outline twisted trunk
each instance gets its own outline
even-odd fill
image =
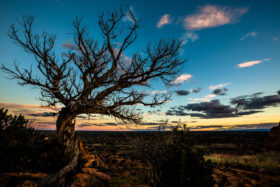
[[[62,109],[59,113],[56,124],[57,130],[57,135],[58,145],[61,149],[62,153],[63,156],[61,160],[65,165],[64,167],[57,172],[47,177],[40,182],[40,185],[49,185],[55,182],[61,178],[67,173],[74,169],[77,165],[78,161],[78,157],[80,152],[79,141],[77,137],[75,135],[75,122],[74,120],[77,115],[70,110],[66,108],[62,108]]]
[[[56,124],[57,132],[57,139],[60,147],[61,146],[62,147],[64,152],[63,155],[62,161],[65,162],[69,162],[73,157],[76,144],[77,138],[75,135],[75,122],[74,120],[76,116],[76,114],[72,113],[67,108],[63,108],[59,113]]]

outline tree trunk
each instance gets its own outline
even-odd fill
[[[77,137],[75,135],[75,123],[74,119],[76,116],[75,114],[71,114],[71,111],[70,111],[65,108],[63,108],[59,113],[56,124],[57,132],[57,139],[60,146],[63,147],[63,152],[64,150],[62,162],[69,162],[73,157],[76,143],[75,142],[77,141]]]
[[[58,145],[61,149],[63,157],[61,158],[61,162],[66,165],[56,173],[50,175],[44,179],[40,182],[40,185],[49,185],[55,182],[61,178],[67,173],[74,169],[77,166],[78,158],[80,150],[78,138],[75,135],[75,123],[74,119],[76,116],[76,114],[74,114],[69,110],[65,108],[61,108],[63,109],[60,111],[58,116],[56,125],[57,129],[57,135]]]

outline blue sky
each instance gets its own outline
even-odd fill
[[[181,58],[189,60],[182,69],[177,80],[178,84],[168,89],[162,84],[154,82],[153,91],[173,92],[172,100],[160,108],[160,115],[154,116],[148,113],[150,108],[138,107],[146,113],[145,120],[149,122],[157,122],[164,120],[189,122],[190,126],[205,125],[215,125],[223,123],[230,125],[252,124],[271,123],[279,121],[277,117],[280,113],[277,97],[277,92],[280,88],[279,82],[280,78],[280,15],[279,11],[280,1],[264,1],[260,0],[254,1],[230,1],[226,0],[220,1],[109,1],[65,1],[61,0],[39,1],[28,0],[22,1],[18,0],[14,1],[0,0],[0,49],[1,53],[0,62],[10,67],[15,60],[22,66],[30,66],[34,61],[33,57],[11,41],[7,35],[10,25],[15,23],[24,15],[36,16],[34,31],[39,32],[44,30],[57,35],[56,50],[58,54],[65,50],[62,45],[71,40],[72,27],[71,22],[75,16],[83,17],[83,22],[90,26],[91,35],[96,38],[100,37],[100,31],[97,24],[99,12],[117,9],[122,5],[128,5],[134,10],[136,15],[140,20],[140,27],[138,31],[138,39],[124,54],[129,57],[136,51],[142,51],[148,43],[162,39],[169,39],[176,38],[184,41],[181,51]],[[260,107],[250,108],[250,110],[259,111],[251,115],[243,115],[231,117],[217,118],[194,117],[189,115],[188,110],[184,111],[185,115],[179,115],[170,107],[188,106],[189,112],[209,114],[207,107],[200,111],[193,111],[190,104],[199,104],[216,100],[224,106],[234,107],[231,102],[233,98],[246,95],[247,100],[246,111],[249,111],[248,105],[257,99],[266,101],[266,96],[275,96],[277,100],[269,101],[270,104],[265,103]],[[40,105],[39,96],[39,90],[18,86],[15,80],[9,80],[5,78],[5,74],[1,71],[0,78],[0,104],[9,108],[8,104],[33,105]],[[180,90],[189,91],[180,96],[175,92]],[[215,89],[225,94],[213,94]],[[200,92],[196,93],[190,90],[200,88]],[[263,94],[247,96],[261,91]],[[173,114],[167,116],[168,111]]]

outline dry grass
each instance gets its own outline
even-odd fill
[[[206,160],[210,160],[211,162],[220,166],[249,169],[259,171],[271,172],[275,172],[279,170],[280,169],[279,165],[280,159],[280,153],[278,152],[265,152],[265,153],[250,155],[238,155],[218,154],[214,154],[206,155],[205,158]]]

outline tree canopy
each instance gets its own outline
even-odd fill
[[[71,108],[72,115],[78,115],[84,113],[94,113],[112,116],[125,122],[137,122],[139,118],[139,113],[135,112],[132,107],[138,104],[151,107],[163,104],[170,99],[170,95],[166,94],[156,94],[151,98],[150,94],[144,91],[139,91],[136,86],[147,87],[151,87],[151,80],[157,78],[161,80],[168,86],[170,82],[178,72],[179,68],[185,61],[178,58],[178,51],[181,45],[180,40],[161,40],[155,43],[148,44],[143,53],[136,52],[130,57],[125,56],[124,51],[136,40],[139,23],[135,16],[134,12],[128,8],[121,8],[120,11],[111,12],[109,15],[102,13],[99,17],[98,24],[102,34],[103,43],[97,42],[99,38],[94,38],[90,37],[88,26],[82,24],[82,18],[75,18],[73,21],[73,46],[66,53],[62,53],[59,57],[54,50],[56,36],[45,32],[38,34],[33,33],[33,27],[34,17],[24,17],[20,24],[22,28],[17,28],[16,25],[12,25],[8,34],[11,39],[17,44],[35,57],[36,63],[35,63],[38,73],[34,73],[34,69],[23,68],[16,64],[14,66],[14,70],[2,65],[2,69],[9,74],[11,78],[18,80],[20,85],[32,85],[41,89],[41,100],[45,102],[49,106],[54,106],[61,103],[65,108]]]

